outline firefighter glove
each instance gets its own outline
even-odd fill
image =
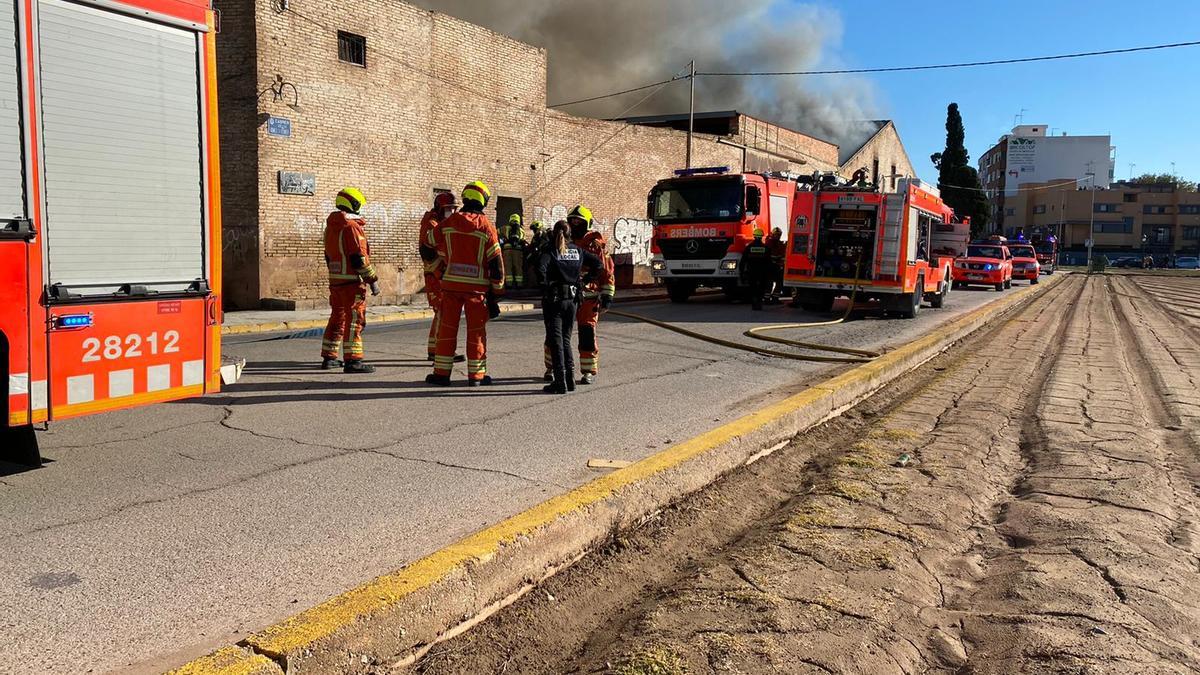
[[[495,295],[490,292],[487,297],[487,303],[486,301],[489,317],[491,319],[495,319],[499,317],[501,313],[499,303]]]
[[[599,302],[601,310],[608,310],[611,305],[613,300],[613,296],[609,294],[601,294]]]
[[[381,291],[378,281],[374,281],[369,284],[372,296],[376,296],[380,295]]]

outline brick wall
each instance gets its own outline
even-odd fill
[[[892,191],[900,177],[914,177],[916,173],[893,123],[889,121],[881,128],[852,156],[842,165],[841,174],[849,178],[857,169],[865,167],[870,174],[878,166],[878,182],[885,191]],[[896,174],[895,179],[890,176]]]
[[[223,268],[225,272],[223,293],[227,306],[255,306],[260,299],[258,273],[259,258],[258,189],[257,113],[253,102],[257,96],[255,13],[252,4],[239,0],[216,0],[214,5],[221,13],[222,26],[217,52],[219,123],[221,152],[220,167],[222,182],[221,205],[223,229]]]
[[[752,169],[790,170],[798,172],[810,173],[816,170],[825,171],[836,171],[838,167],[838,145],[746,115],[738,115],[737,132],[730,140],[763,152],[758,154],[759,160],[772,165],[768,167],[752,167]],[[803,159],[805,164],[790,163],[787,167],[777,164],[782,160],[780,156]]]
[[[226,246],[225,289],[230,308],[256,306],[264,299],[281,300],[301,307],[322,305],[326,294],[321,235],[336,192],[344,185],[358,186],[367,195],[367,231],[387,302],[420,292],[422,285],[416,237],[420,216],[429,207],[435,187],[459,191],[466,182],[481,178],[493,188],[492,218],[498,196],[520,198],[527,222],[537,218],[552,223],[579,201],[589,205],[616,252],[628,252],[639,263],[648,257],[649,223],[645,221],[646,195],[654,183],[685,163],[685,133],[577,117],[546,109],[546,51],[457,19],[393,0],[290,0],[290,10],[279,12],[277,0],[217,0],[225,21],[218,39],[220,58],[224,206]],[[813,157],[814,164],[794,170],[836,169],[837,146],[756,120],[734,140],[764,151],[746,151],[748,158],[770,158],[772,147]],[[694,143],[694,164],[742,166],[743,150],[699,134]],[[366,68],[338,61],[338,30],[366,36]],[[312,196],[279,194],[278,171],[314,173],[317,187]],[[291,137],[268,136],[265,119],[272,115],[292,120]],[[284,92],[279,100],[269,88]]]

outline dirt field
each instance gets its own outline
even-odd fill
[[[1180,312],[1199,313],[1200,281],[1077,275],[1051,289],[1018,313],[947,353],[848,413],[649,520],[456,640],[437,645],[414,669],[422,673],[860,673],[927,672],[994,673],[1177,673],[1200,671],[1200,330]]]

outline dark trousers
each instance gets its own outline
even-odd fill
[[[578,306],[575,300],[552,300],[545,297],[542,307],[546,336],[545,345],[550,357],[550,366],[555,384],[565,384],[568,378],[574,378],[574,351],[571,344]]]
[[[749,280],[750,299],[753,310],[761,310],[763,306],[763,299],[766,291],[767,281],[764,275],[752,275]]]

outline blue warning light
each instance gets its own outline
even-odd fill
[[[56,317],[55,321],[56,327],[64,329],[71,329],[91,327],[93,324],[93,316],[90,314],[79,314],[77,315],[64,315]]]

